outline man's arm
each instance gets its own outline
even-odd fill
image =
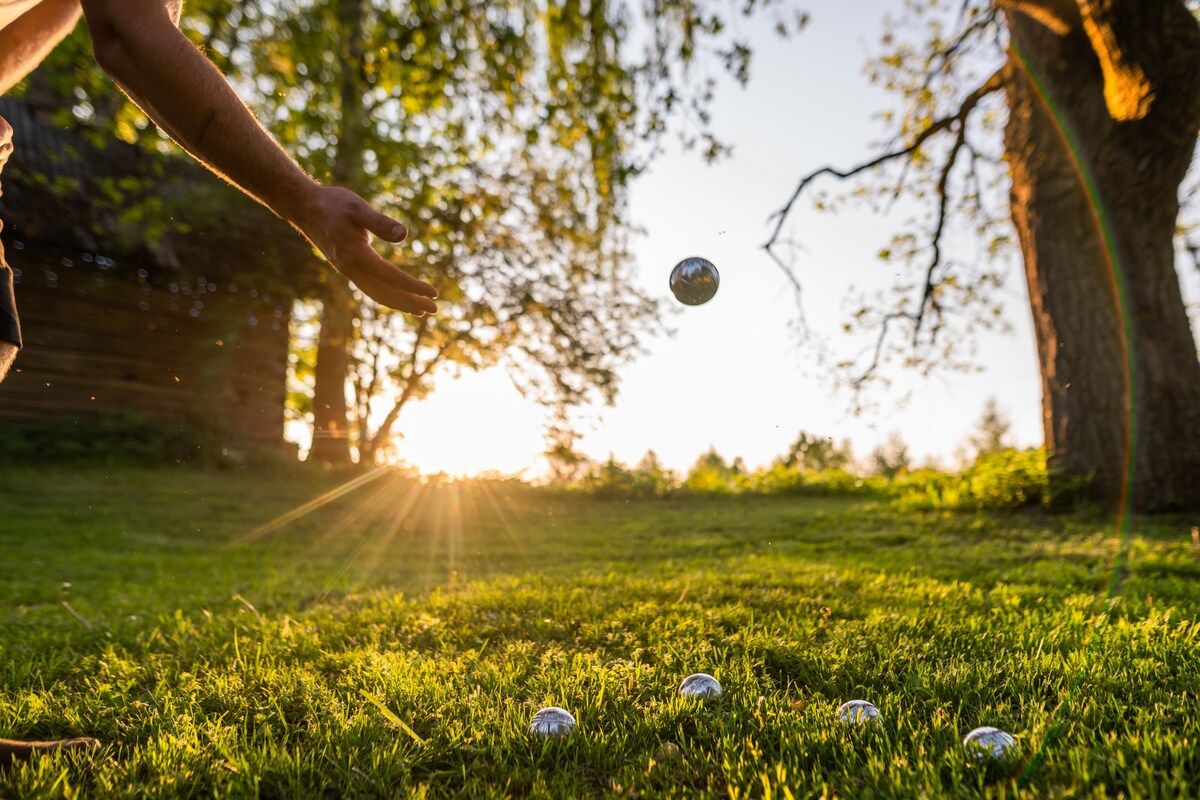
[[[80,17],[81,9],[78,0],[43,0],[0,31],[0,95],[4,94],[38,65],[50,52],[74,27]]]
[[[157,124],[192,155],[302,231],[335,266],[375,300],[387,306],[418,314],[436,312],[434,287],[411,276],[379,256],[370,245],[368,232],[395,243],[407,235],[403,225],[377,212],[355,193],[338,187],[322,187],[304,173],[257,122],[213,64],[177,29],[163,0],[81,0],[98,63]]]

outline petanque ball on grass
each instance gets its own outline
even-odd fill
[[[1006,732],[996,728],[987,726],[974,729],[964,738],[963,743],[969,752],[977,759],[992,758],[997,759],[1006,758],[1014,754],[1016,747],[1014,738]]]
[[[851,700],[841,705],[838,710],[838,716],[844,724],[851,725],[863,724],[878,720],[880,711],[871,703],[864,700]]]
[[[686,697],[691,697],[703,699],[714,699],[720,697],[723,692],[721,685],[715,678],[710,675],[702,673],[696,673],[685,678],[680,687],[680,694]]]
[[[698,257],[690,257],[678,263],[671,272],[669,284],[673,295],[683,304],[692,306],[701,305],[709,301],[716,294],[720,280],[716,267],[708,260]]]
[[[536,712],[528,729],[531,734],[545,738],[567,738],[576,726],[576,720],[570,713],[560,707],[545,707]]]

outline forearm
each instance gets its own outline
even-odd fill
[[[72,30],[80,17],[81,9],[78,0],[44,0],[0,31],[0,94],[4,94],[36,67],[63,38]]]
[[[97,60],[114,81],[169,135],[196,158],[289,221],[300,224],[315,183],[281,149],[255,119],[213,64],[174,26],[161,0],[83,0],[84,13],[91,31]]]

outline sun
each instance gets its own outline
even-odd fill
[[[442,378],[428,397],[404,409],[394,430],[399,433],[395,454],[397,460],[410,464],[425,474],[442,473],[458,477],[469,477],[485,472],[512,474],[536,470],[544,445],[542,438],[542,415],[538,407],[521,397],[503,370],[494,368],[476,373],[468,373],[459,378]]]

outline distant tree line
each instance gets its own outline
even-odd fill
[[[714,447],[703,453],[683,475],[664,466],[652,449],[630,468],[612,456],[595,463],[575,449],[573,437],[553,439],[545,453],[550,469],[550,485],[600,497],[665,497],[682,494],[735,495],[873,495],[911,509],[998,509],[1056,505],[1071,499],[1069,490],[1052,494],[1044,449],[1016,450],[1010,446],[1011,423],[993,398],[989,400],[975,428],[958,451],[959,470],[947,471],[931,466],[916,466],[901,435],[892,433],[863,459],[855,459],[851,443],[802,431],[784,453],[762,468],[750,470],[739,456],[727,461]]]

